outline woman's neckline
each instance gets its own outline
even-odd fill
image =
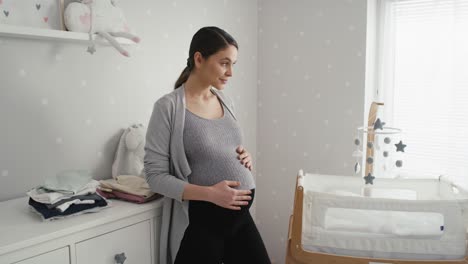
[[[226,114],[226,110],[222,102],[218,102],[221,104],[223,113],[222,117],[216,118],[206,118],[198,115],[189,110],[187,107],[185,108],[187,112],[188,112],[198,118],[209,121],[214,121],[223,120],[225,118]],[[219,101],[219,98],[216,99]]]
[[[226,109],[222,100],[214,90],[213,92],[213,87],[210,87],[210,89],[211,93],[215,95],[216,98],[220,104],[222,108],[223,114],[223,116],[219,118],[212,118],[214,119],[206,118],[202,117],[194,113],[188,109],[185,102],[186,98],[186,91],[185,83],[183,83],[181,88],[183,89],[184,93],[184,103],[186,111],[187,111],[191,114],[200,119],[210,121],[223,120],[226,116]]]

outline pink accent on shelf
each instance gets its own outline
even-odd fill
[[[123,51],[122,53],[121,51],[121,54],[127,57],[129,57],[129,53],[127,51]]]
[[[90,15],[91,14],[87,13],[83,15],[80,15],[80,19],[81,23],[85,25],[89,25],[90,23]]]
[[[135,37],[131,39],[136,43],[138,43],[142,40],[138,37]]]
[[[47,23],[49,18],[48,17],[44,17],[43,19],[45,23]]]
[[[129,25],[125,23],[123,27],[124,31],[125,32],[129,32],[130,30],[131,29],[127,26]]]

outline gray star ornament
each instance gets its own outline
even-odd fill
[[[373,186],[373,180],[376,178],[370,174],[372,173],[369,173],[368,175],[364,177],[366,186],[368,184],[372,184]]]
[[[381,122],[381,120],[379,118],[375,121],[374,126],[374,130],[381,129],[379,130],[383,130],[383,125],[384,127],[385,122]]]
[[[397,144],[394,145],[397,147],[397,151],[396,149],[397,153],[399,151],[404,152],[404,148],[408,145],[402,144],[404,143],[400,140],[401,141]]]
[[[94,54],[95,51],[96,53],[96,50],[94,46],[88,46],[87,51],[88,53],[93,54]]]
[[[127,258],[125,255],[125,253],[122,253],[118,254],[114,256],[114,260],[115,260],[117,264],[123,264]]]

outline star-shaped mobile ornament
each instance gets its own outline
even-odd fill
[[[374,185],[374,180],[378,177],[387,177],[391,178],[397,175],[388,175],[398,173],[394,170],[400,170],[403,165],[403,160],[401,156],[398,152],[405,152],[406,145],[400,140],[402,131],[401,129],[395,127],[387,126],[380,115],[383,111],[379,110],[384,104],[380,102],[372,102],[368,115],[367,126],[358,127],[356,136],[354,138],[354,144],[357,149],[353,152],[353,156],[356,160],[354,167],[354,173],[361,176],[364,180],[366,185]],[[363,155],[354,155],[359,152]],[[396,147],[396,152],[393,146],[394,144]]]
[[[87,51],[88,53],[93,54],[96,52],[96,49],[94,45],[90,46],[88,46]]]
[[[401,141],[397,144],[395,144],[395,145],[397,149],[396,148],[397,153],[399,151],[404,152],[404,148],[408,145],[402,144],[404,143],[400,140]]]
[[[364,177],[365,182],[366,186],[368,184],[372,184],[373,186],[373,180],[376,178],[370,174],[372,173],[368,173],[368,175]]]
[[[383,126],[385,125],[385,122],[383,122],[379,119],[381,118],[377,118],[377,119],[374,124],[374,130],[381,129],[379,130],[383,130]]]

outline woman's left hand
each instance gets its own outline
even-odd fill
[[[239,153],[238,157],[237,157],[245,167],[249,169],[251,172],[252,168],[252,162],[250,153],[242,146],[238,146],[238,147],[236,150],[237,153]]]

